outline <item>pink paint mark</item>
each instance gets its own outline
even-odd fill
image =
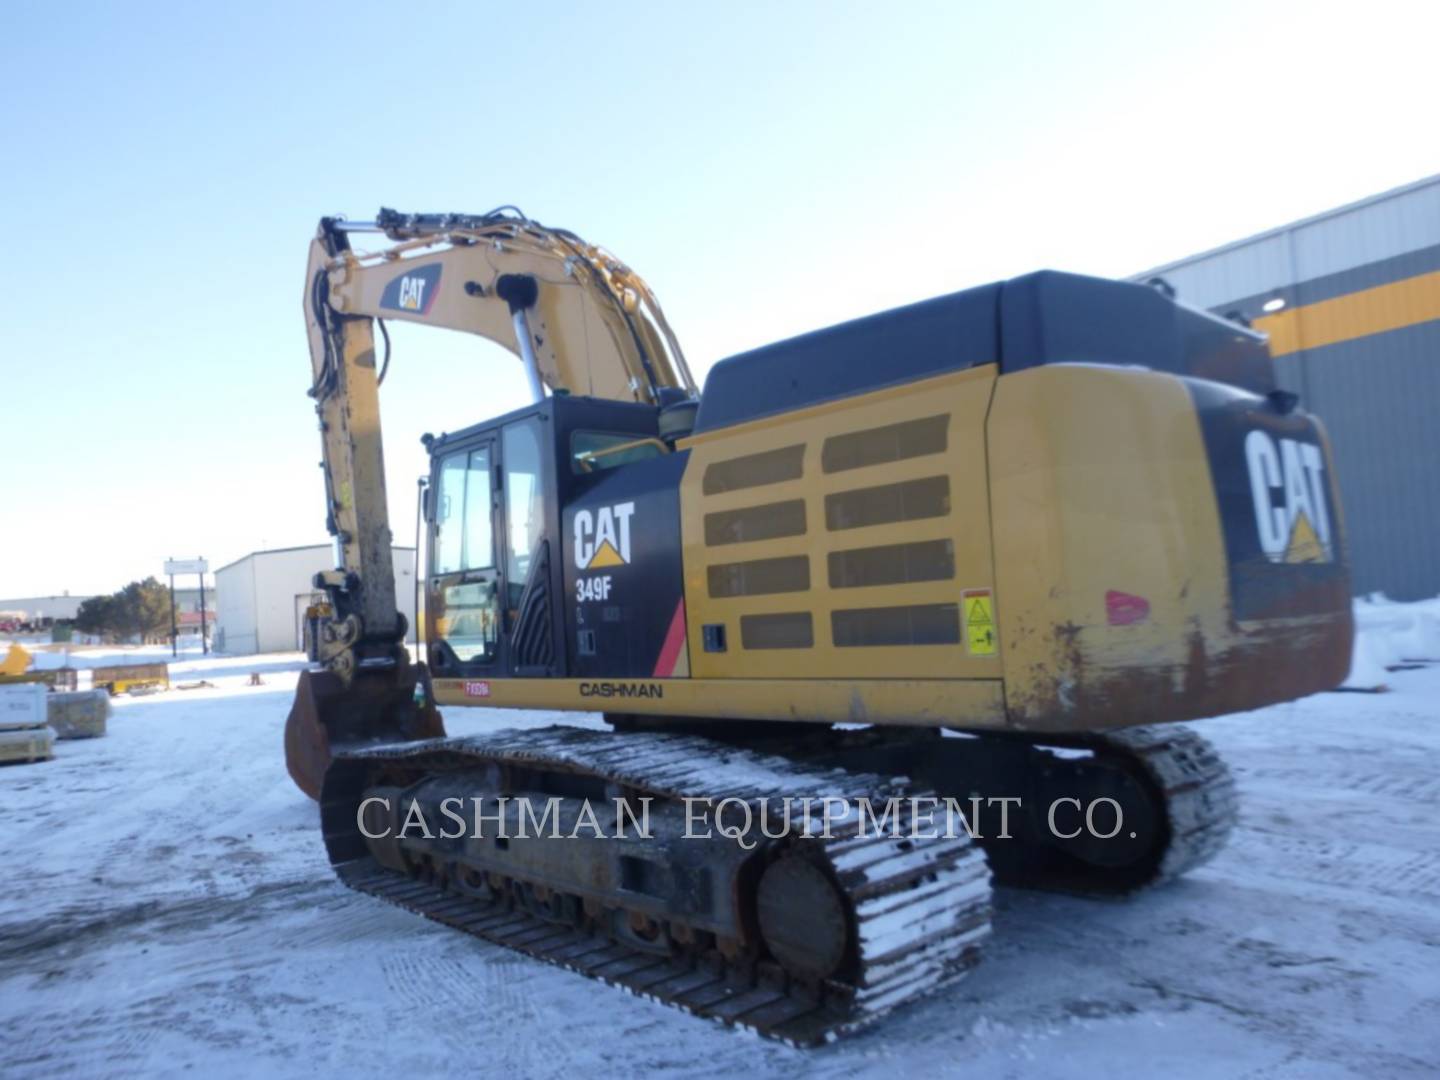
[[[1150,602],[1142,597],[1115,590],[1109,590],[1106,594],[1107,622],[1114,627],[1141,623],[1150,616]]]

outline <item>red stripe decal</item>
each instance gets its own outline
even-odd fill
[[[686,623],[683,597],[678,604],[670,625],[652,676],[660,678],[670,677],[673,673],[685,643],[686,633]]]

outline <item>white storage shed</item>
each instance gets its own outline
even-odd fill
[[[297,651],[303,649],[304,612],[309,605],[324,596],[311,585],[315,574],[333,568],[333,548],[329,544],[256,551],[215,570],[217,617],[214,645],[218,653],[245,654]],[[415,641],[415,549],[406,547],[393,548],[397,602],[410,627],[407,640]]]

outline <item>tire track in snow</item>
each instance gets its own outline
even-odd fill
[[[1343,889],[1403,898],[1440,894],[1440,853],[1396,848],[1381,844],[1319,838],[1247,827],[1243,823],[1231,840],[1232,852],[1246,859],[1248,872],[1285,880],[1311,882]]]
[[[471,1018],[470,1024],[437,1033],[458,1050],[473,1053],[477,1045],[483,1045],[486,1058],[505,1075],[561,1075],[570,1056],[566,1041],[558,1036],[556,1018],[538,1004],[535,987],[553,974],[540,964],[486,943],[473,941],[443,927],[419,940],[400,945],[381,962],[387,987],[396,998],[443,1014],[450,1012]],[[481,1035],[474,1026],[489,1028]]]
[[[178,899],[153,899],[106,908],[77,906],[31,920],[18,920],[0,924],[0,961],[6,965],[0,982],[25,965],[44,964],[58,950],[102,948],[124,939],[160,939],[170,933],[192,929],[210,929],[229,921],[257,922],[267,919],[278,909],[298,907],[310,897],[336,891],[329,879],[266,883],[240,895]]]

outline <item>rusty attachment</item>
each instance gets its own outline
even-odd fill
[[[347,688],[339,676],[330,671],[302,671],[285,728],[286,768],[301,791],[318,801],[326,772],[335,752],[370,745],[445,737],[442,717],[425,694],[416,701],[421,669],[407,663],[391,670],[356,676]]]

